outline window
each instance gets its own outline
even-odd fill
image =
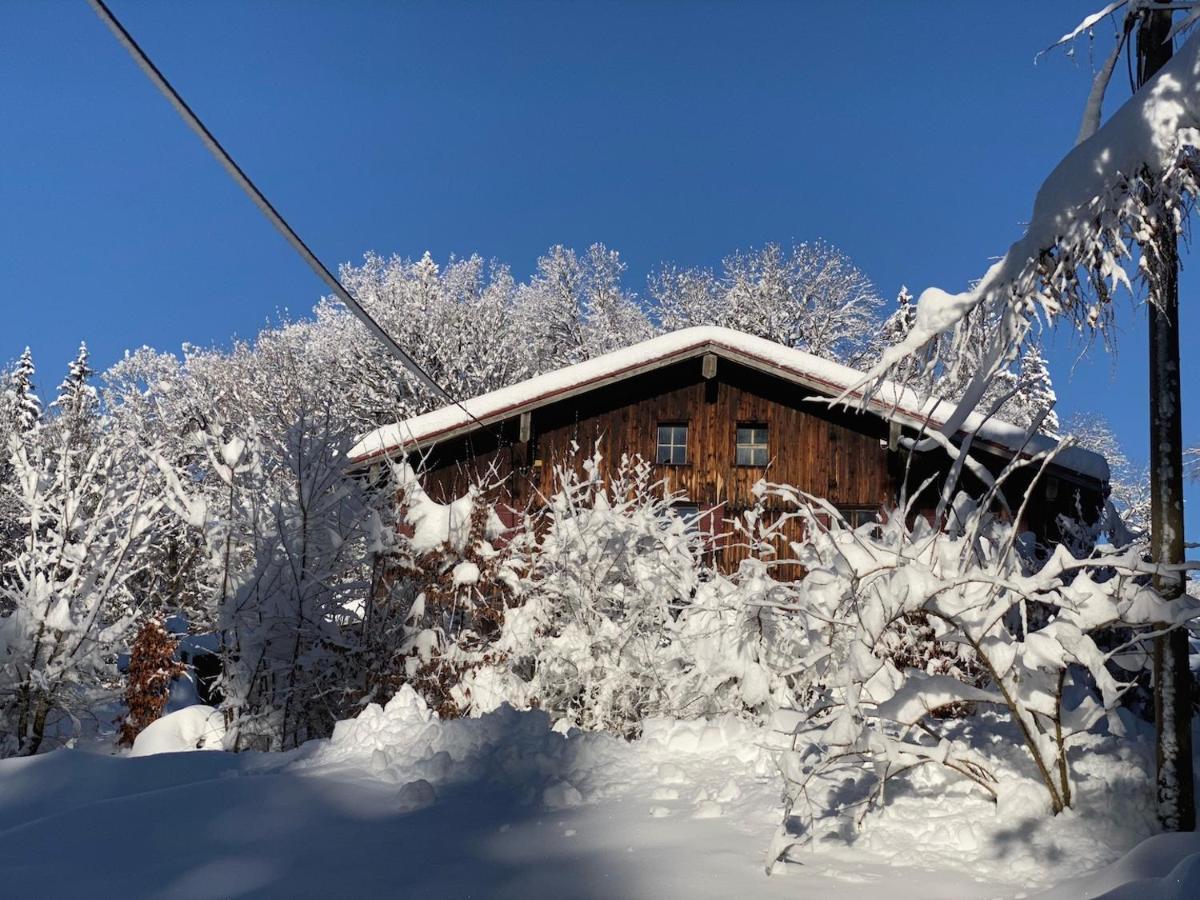
[[[877,509],[873,508],[842,508],[838,510],[846,522],[852,529],[856,529],[866,525],[871,525],[878,524],[879,514]]]
[[[700,518],[700,510],[699,506],[688,503],[674,503],[672,507],[673,512],[683,521],[689,531],[693,532],[698,530]]]
[[[766,425],[754,424],[756,425],[739,425],[736,430],[736,464],[740,466],[766,466],[769,460],[768,449],[768,434]]]
[[[698,505],[685,502],[672,504],[672,509],[682,518],[686,521],[691,521],[698,518],[700,510]]]
[[[667,424],[658,426],[657,433],[657,445],[656,462],[661,465],[687,465],[687,442],[688,428],[686,424]]]

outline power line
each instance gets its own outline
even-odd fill
[[[93,8],[150,79],[259,209],[333,292],[422,384],[446,402],[457,407],[483,431],[489,432],[496,440],[498,450],[510,444],[502,429],[484,423],[421,367],[419,363],[400,346],[350,293],[320,260],[240,167],[179,94],[102,0],[88,0]],[[468,434],[468,447],[472,443]]]
[[[482,427],[482,423],[423,369],[417,361],[398,344],[351,294],[322,262],[274,207],[188,105],[102,0],[88,0],[92,7],[155,85],[203,142],[207,148],[267,218],[344,305],[353,312],[421,384],[448,403],[458,406]]]

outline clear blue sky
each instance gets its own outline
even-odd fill
[[[1033,56],[1100,2],[927,3],[376,3],[254,2],[157,3],[111,0],[114,10],[275,203],[331,266],[366,252],[497,257],[525,276],[548,245],[603,242],[623,253],[635,288],[656,263],[713,264],[735,248],[823,237],[847,250],[889,298],[903,282],[915,292],[931,284],[960,290],[1018,235],[1039,182],[1071,145],[1091,76],[1086,41],[1073,59],[1055,52],[1034,65]],[[50,393],[79,339],[87,339],[100,368],[142,343],[166,349],[251,335],[278,309],[307,310],[322,292],[318,282],[209,157],[83,1],[7,0],[0,7],[0,278],[4,291],[0,361],[34,347],[43,393]],[[1146,455],[1145,315],[1122,308],[1116,358],[1099,351],[1075,367],[1080,343],[1060,334],[1052,358],[1062,414],[1081,408],[1107,411],[1134,455]],[[1191,272],[1183,280],[1185,346],[1200,336]],[[1192,390],[1185,413],[1185,437],[1200,441],[1200,390]],[[1185,350],[1184,386],[1197,384],[1198,362]],[[1200,512],[1192,513],[1190,534],[1200,538]]]

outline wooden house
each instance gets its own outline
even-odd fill
[[[888,384],[863,405],[859,387],[863,373],[757,337],[724,328],[700,327],[674,332],[365,434],[350,454],[355,466],[366,467],[386,456],[420,460],[426,491],[443,503],[461,495],[480,474],[490,470],[500,481],[499,509],[523,509],[553,492],[553,467],[588,456],[595,445],[607,461],[636,454],[654,462],[655,473],[670,490],[683,492],[687,505],[717,524],[753,504],[752,486],[761,479],[790,484],[830,501],[855,525],[873,519],[881,509],[895,503],[906,483],[910,494],[932,476],[934,482],[918,497],[917,510],[930,513],[953,461],[929,434],[941,430],[952,409],[950,403],[922,402],[910,391]],[[1048,545],[1059,540],[1058,516],[1094,521],[1101,512],[1108,487],[1108,467],[1103,457],[1077,447],[1059,448],[1056,440],[975,414],[949,440],[960,447],[971,432],[963,489],[981,495],[987,478],[1002,471],[1013,458],[1053,454],[1024,509],[1022,526]],[[1029,465],[1007,477],[996,502],[1014,516],[1039,465]],[[718,551],[722,567],[735,568],[742,552],[732,545]]]

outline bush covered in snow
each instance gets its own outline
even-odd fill
[[[803,520],[805,539],[790,548],[807,573],[787,606],[821,636],[797,662],[811,691],[811,700],[796,707],[794,751],[781,757],[787,790],[787,820],[773,852],[780,853],[795,839],[794,826],[815,816],[810,784],[844,777],[874,784],[865,798],[855,797],[862,814],[884,798],[890,781],[928,766],[944,768],[995,801],[998,780],[981,751],[944,720],[948,708],[968,706],[997,712],[1014,725],[1046,793],[1045,809],[1056,814],[1072,805],[1074,793],[1069,752],[1097,728],[1123,736],[1128,723],[1120,701],[1134,679],[1117,664],[1144,664],[1143,642],[1198,615],[1196,604],[1166,603],[1147,583],[1154,570],[1136,551],[1102,547],[1080,560],[1060,545],[1045,561],[1023,554],[1016,527],[961,496],[953,503],[954,517],[937,528],[907,508],[893,511],[879,524],[851,529],[827,503],[786,486],[760,485],[759,490],[791,506],[785,516]],[[1125,639],[1111,640],[1116,627]]]
[[[651,465],[639,458],[624,458],[607,467],[598,454],[556,468],[556,492],[499,541],[499,534],[482,526],[495,518],[485,509],[485,491],[473,491],[453,505],[438,505],[417,487],[411,470],[398,466],[412,537],[401,535],[394,556],[403,574],[392,589],[411,597],[407,639],[401,647],[407,680],[444,714],[479,715],[503,704],[547,710],[558,728],[576,727],[633,735],[650,716],[697,717],[731,712],[749,716],[765,716],[788,696],[786,670],[808,637],[793,615],[770,609],[760,601],[785,587],[772,579],[764,566],[751,564],[734,576],[721,575],[708,558],[712,535],[677,510],[678,497],[653,480]],[[430,534],[442,534],[437,552],[428,548]]]

